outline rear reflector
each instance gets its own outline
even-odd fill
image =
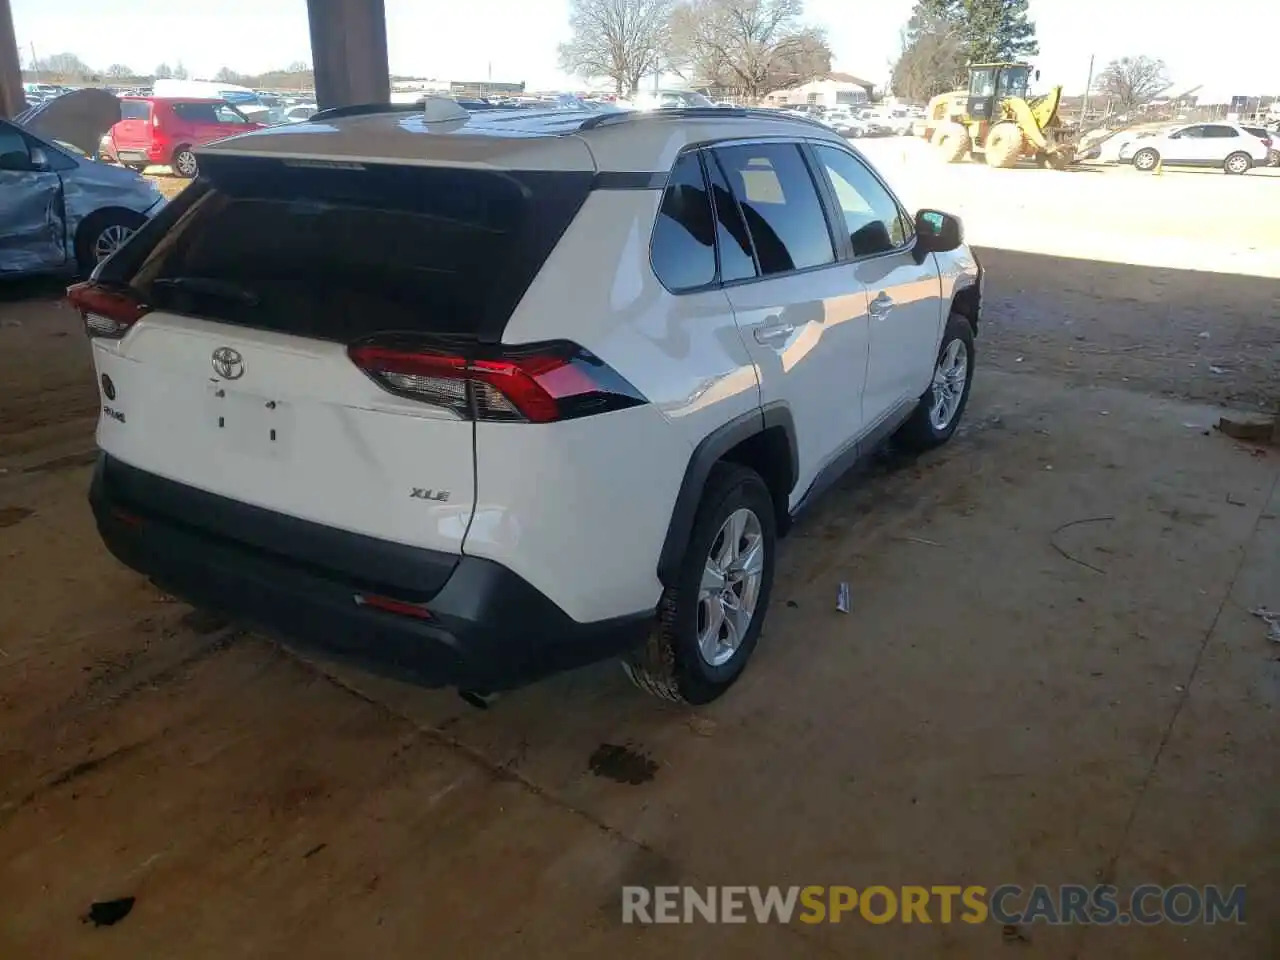
[[[364,606],[403,616],[407,616],[425,620],[432,619],[431,613],[423,606],[419,604],[371,594],[356,594],[353,599],[358,606]]]
[[[484,347],[477,345],[451,349],[424,342],[407,342],[401,339],[377,338],[348,347],[351,360],[387,392],[451,410],[462,418],[483,421],[548,423],[641,405],[647,401],[632,384],[598,358],[573,343],[563,341],[514,347]]]
[[[67,297],[72,306],[81,312],[88,336],[115,339],[122,337],[135,322],[148,312],[149,308],[140,302],[131,291],[102,286],[93,280],[72,285],[67,292]]]
[[[134,527],[138,527],[144,523],[140,517],[117,508],[111,508],[111,515],[117,520],[127,526]]]

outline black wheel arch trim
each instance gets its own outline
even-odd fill
[[[794,420],[788,405],[782,401],[775,401],[737,417],[720,427],[702,440],[693,451],[687,464],[659,557],[657,571],[659,579],[668,588],[675,582],[707,480],[713,466],[735,447],[752,437],[772,428],[779,428],[785,434],[788,446],[790,483],[785,493],[788,497],[798,478],[799,459]]]

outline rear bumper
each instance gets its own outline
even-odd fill
[[[134,469],[105,454],[99,457],[89,498],[103,542],[119,560],[177,597],[268,633],[294,645],[419,684],[491,691],[514,687],[559,671],[618,655],[645,640],[654,611],[592,623],[575,622],[551,600],[507,568],[483,558],[457,557],[388,543],[289,518],[281,520],[289,536],[275,539],[276,549],[224,535],[262,522],[263,511]],[[356,602],[357,594],[374,594],[426,606],[429,620],[390,612]],[[407,589],[407,580],[443,582],[424,592]]]

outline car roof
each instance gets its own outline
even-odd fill
[[[166,103],[201,103],[222,104],[227,102],[220,98],[185,96],[151,96],[128,95],[118,98],[122,100],[142,101]]]
[[[298,161],[334,161],[429,165],[469,165],[522,170],[593,170],[597,172],[668,172],[680,151],[691,145],[725,140],[786,137],[826,140],[844,145],[845,141],[825,125],[804,117],[768,110],[707,107],[674,110],[601,112],[502,108],[459,112],[455,119],[428,121],[421,108],[354,107],[320,111],[310,121],[246,133],[202,147],[197,152],[209,155],[265,156]]]

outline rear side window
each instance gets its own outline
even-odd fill
[[[835,251],[816,187],[797,144],[776,143],[725,147],[714,151],[724,170],[732,191],[740,206],[756,252],[762,276],[834,263]]]
[[[211,156],[201,160],[201,195],[157,241],[125,258],[115,257],[102,279],[128,283],[157,308],[280,332],[345,342],[386,330],[465,335],[495,340],[590,191],[591,172],[518,172],[354,164],[323,166],[270,158]]]
[[[651,255],[655,274],[667,289],[675,292],[697,288],[714,282],[716,273],[715,244],[715,230],[711,204],[697,153],[689,153],[678,159],[663,195],[654,230]]]
[[[213,103],[185,103],[177,102],[172,104],[173,113],[180,119],[189,123],[217,124],[219,120]]]
[[[1231,138],[1235,138],[1239,136],[1235,128],[1222,125],[1209,125],[1204,127],[1204,138],[1216,138],[1220,139]]]
[[[147,119],[150,113],[150,105],[145,101],[129,100],[121,101],[121,114],[122,120]]]

